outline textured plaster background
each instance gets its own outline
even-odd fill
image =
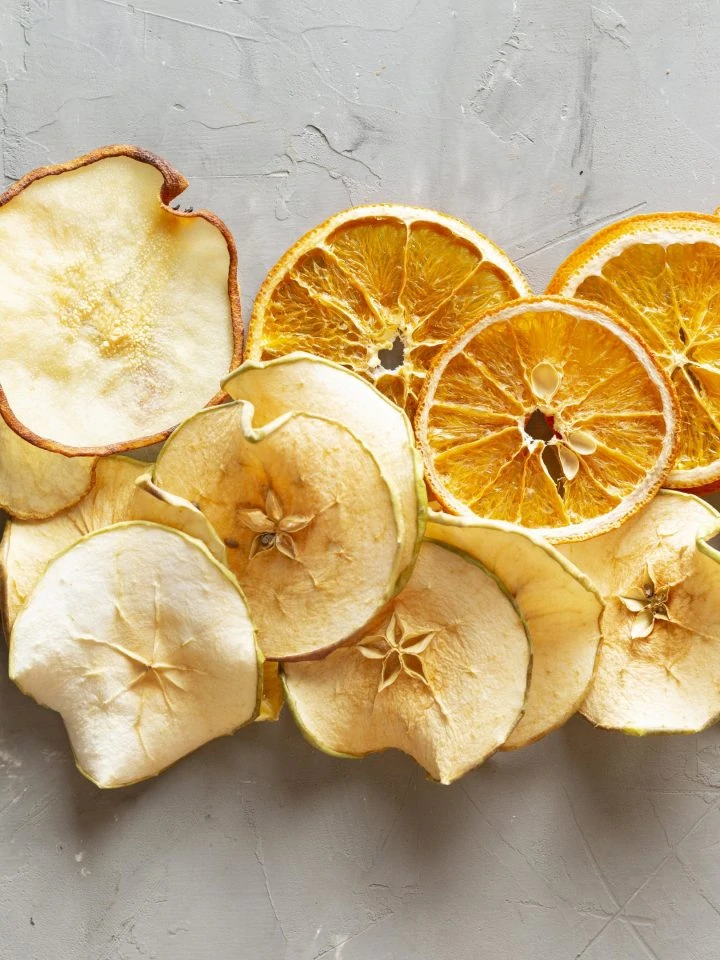
[[[0,685],[0,960],[559,960],[717,960],[720,950],[720,734],[716,728],[696,737],[637,740],[596,732],[579,720],[524,753],[499,757],[451,788],[433,786],[403,755],[389,754],[359,763],[336,761],[310,749],[287,718],[210,745],[152,783],[102,795],[74,771],[60,721],[1,680]],[[246,311],[265,271],[300,233],[337,209],[367,200],[394,200],[429,205],[464,218],[509,249],[539,291],[566,253],[597,226],[631,211],[680,208],[710,210],[717,205],[720,4],[704,0],[459,0],[0,0],[2,171],[8,183],[36,165],[62,160],[106,142],[132,141],[162,153],[191,180],[187,202],[210,207],[225,218],[237,236]]]

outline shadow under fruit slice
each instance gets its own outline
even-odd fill
[[[520,613],[500,582],[469,556],[441,544],[425,541],[407,586],[355,644],[341,647],[319,662],[282,664],[288,704],[306,738],[321,750],[335,755],[359,757],[389,748],[401,749],[421,764],[433,779],[449,784],[486,759],[503,744],[521,716],[526,695],[531,657],[529,639]]]
[[[427,529],[428,537],[462,550],[478,561],[504,584],[517,605],[526,624],[533,651],[533,669],[522,718],[501,749],[516,749],[530,744],[561,726],[578,710],[592,681],[598,654],[602,602],[590,579],[549,544],[525,530],[497,521],[482,520],[431,513]]]
[[[221,384],[231,398],[250,401],[254,408],[254,424],[259,427],[287,411],[298,411],[339,420],[369,449],[395,486],[403,516],[404,535],[400,578],[409,576],[425,529],[427,502],[421,458],[415,448],[411,425],[403,412],[365,380],[343,367],[328,360],[301,353],[294,353],[273,361],[263,362],[247,361]]]
[[[371,453],[343,424],[302,413],[286,414],[257,429],[253,426],[253,406],[241,400],[198,413],[180,426],[166,443],[155,466],[154,479],[159,486],[198,504],[228,548],[228,563],[248,599],[261,649],[269,659],[305,658],[323,654],[363,627],[397,591],[403,547],[402,515],[396,494]]]
[[[153,489],[147,474],[150,465],[127,457],[112,456],[97,460],[95,484],[86,496],[75,505],[51,518],[40,521],[9,521],[4,531],[0,553],[0,567],[4,584],[3,599],[3,618],[8,634],[22,605],[30,595],[51,560],[87,534],[123,521],[146,520],[172,527],[200,540],[221,563],[225,563],[225,548],[202,513],[190,503]]]
[[[96,457],[68,457],[42,449],[28,442],[16,433],[0,418],[0,509],[5,510],[12,516],[24,519],[40,519],[52,516],[76,502],[87,493],[92,484]]]
[[[581,244],[558,269],[547,291],[593,301],[611,308],[644,339],[674,384],[682,414],[677,458],[665,485],[685,489],[716,488],[720,481],[720,217],[683,212],[640,215],[609,225]]]
[[[62,715],[79,769],[100,787],[118,787],[151,777],[209,740],[232,732],[252,720],[258,710],[260,666],[247,604],[234,578],[199,542],[179,532],[154,524],[137,522],[113,526],[86,536],[52,562],[16,619],[11,637],[10,675],[21,690]]]
[[[616,527],[651,498],[659,488],[674,462],[678,425],[677,403],[669,379],[645,345],[610,312],[596,305],[555,297],[541,297],[509,303],[493,310],[455,336],[438,355],[426,379],[415,422],[417,440],[423,454],[427,481],[441,504],[452,513],[503,520],[530,528],[553,541],[585,539]]]
[[[387,396],[413,416],[420,388],[431,360],[449,337],[494,304],[531,294],[526,279],[502,250],[463,222],[431,210],[390,204],[355,207],[337,214],[307,233],[273,267],[257,295],[248,329],[245,358],[262,361],[300,350],[326,357],[370,379]]]
[[[34,444],[69,455],[110,453],[135,448],[163,438],[175,424],[218,397],[217,383],[238,360],[242,335],[236,275],[236,251],[231,236],[220,220],[206,211],[186,212],[171,210],[168,204],[187,186],[184,178],[158,157],[134,147],[114,145],[62,165],[34,170],[0,196],[0,309],[4,342],[0,358],[0,412],[14,430]]]
[[[589,541],[564,545],[561,551],[593,580],[606,601],[601,623],[603,637],[596,676],[580,712],[595,725],[634,734],[696,732],[717,721],[720,714],[720,554],[705,542],[720,530],[720,515],[706,503],[686,493],[663,491],[621,528]]]

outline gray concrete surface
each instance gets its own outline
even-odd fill
[[[449,789],[430,784],[405,756],[389,754],[354,764],[312,752],[287,719],[208,746],[154,782],[102,795],[74,771],[59,718],[33,704],[0,679],[0,960],[575,960],[716,960],[720,955],[720,735],[715,728],[695,737],[636,740],[596,732],[579,720],[522,754],[498,758]],[[698,0],[401,0],[3,0],[0,4],[0,101],[3,173],[7,183],[38,164],[65,159],[103,143],[140,143],[168,157],[191,181],[187,202],[209,206],[225,218],[238,237],[245,308],[273,260],[305,229],[337,209],[374,198],[426,204],[465,218],[509,249],[539,291],[570,247],[598,226],[632,210],[713,209],[718,203],[720,4]]]

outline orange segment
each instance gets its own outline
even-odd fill
[[[328,236],[325,245],[335,256],[337,260],[367,293],[379,311],[396,312],[404,285],[405,271],[404,267],[408,230],[405,221],[387,216],[380,222],[372,220],[354,222],[340,226]]]
[[[418,320],[428,317],[458,289],[472,274],[484,258],[482,252],[474,245],[457,236],[453,230],[442,224],[417,222],[408,225],[408,237],[405,255],[405,280],[400,300],[406,317]]]
[[[610,307],[645,340],[674,383],[680,404],[682,421],[677,459],[666,483],[675,488],[713,488],[720,484],[720,218],[692,213],[639,215],[609,226],[585,242],[561,265],[548,288],[549,293],[578,297]]]
[[[482,497],[490,495],[492,487],[498,485],[498,474],[523,451],[515,429],[511,427],[502,429],[476,440],[447,447],[436,455],[436,467],[442,476],[451,475],[458,495],[473,505]],[[481,485],[477,482],[481,476],[486,482]],[[503,487],[501,494],[505,497],[506,491]]]
[[[528,462],[521,491],[521,512],[517,522],[525,526],[563,527],[569,520],[568,511],[565,501],[560,497],[556,484],[550,476],[542,457],[543,448],[537,447],[528,451],[527,458]]]
[[[581,462],[578,475],[579,479],[565,485],[563,500],[566,514],[572,522],[580,522],[584,519],[601,517],[609,512],[621,502],[621,498],[613,493],[612,486],[603,482],[586,462]]]
[[[606,310],[577,300],[546,297],[518,300],[495,308],[454,336],[437,357],[427,377],[415,420],[416,433],[425,461],[427,479],[438,500],[451,512],[519,523],[557,541],[587,538],[616,526],[654,495],[669,471],[675,457],[678,410],[670,382],[644,344]]]
[[[271,359],[299,349],[310,353],[319,336],[325,337],[327,359],[361,362],[365,354],[361,335],[356,322],[328,304],[318,303],[306,289],[290,277],[278,294],[268,313],[271,324],[276,316],[281,318],[288,327],[283,331],[278,330],[271,349],[264,352],[263,357]]]
[[[706,461],[712,464],[720,461],[720,428],[716,411],[699,392],[689,370],[681,369],[673,373],[672,378],[682,412],[689,411],[683,418],[681,430],[681,445],[672,478],[685,471],[696,479],[700,486],[704,485],[702,476],[698,477],[696,464]],[[708,468],[707,475],[711,477],[715,473]],[[708,484],[717,483],[717,480],[707,479]]]
[[[483,236],[461,222],[430,210],[388,204],[355,208],[336,215],[298,241],[271,270],[258,295],[250,322],[245,350],[245,359],[266,360],[300,349],[339,362],[371,380],[384,393],[413,416],[426,371],[448,338],[493,306],[530,294],[526,279],[503,252]]]
[[[474,270],[454,291],[415,331],[414,338],[417,343],[444,341],[461,328],[484,313],[493,306],[516,298],[519,292],[511,279],[501,268],[492,263],[486,261],[480,263]]]

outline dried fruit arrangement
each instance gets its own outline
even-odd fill
[[[154,775],[198,747],[251,721],[277,719],[285,699],[304,736],[327,753],[351,758],[394,747],[411,755],[433,779],[449,784],[499,750],[521,749],[556,729],[578,711],[597,726],[634,733],[698,731],[720,717],[720,555],[708,542],[720,529],[720,514],[686,490],[706,491],[720,483],[720,218],[691,214],[650,215],[617,223],[587,241],[560,266],[545,295],[536,297],[508,255],[464,223],[432,211],[387,204],[347,210],[309,232],[272,268],[255,301],[243,353],[234,241],[217,216],[170,204],[187,184],[166,162],[136,147],[116,146],[30,174],[0,197],[2,355],[0,359],[0,505],[8,514],[0,557],[10,676],[22,690],[62,715],[79,769],[101,787],[119,787]],[[153,464],[118,455],[165,440]]]

